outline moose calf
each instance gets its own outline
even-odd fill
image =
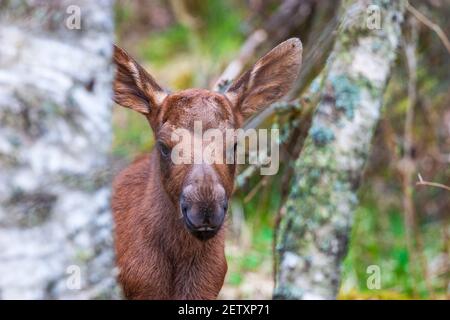
[[[183,128],[193,132],[194,121],[200,121],[204,129],[216,128],[222,130],[239,128],[249,116],[283,97],[288,92],[300,69],[302,46],[299,39],[293,38],[280,44],[263,57],[247,72],[234,81],[224,94],[201,89],[190,89],[168,94],[126,51],[114,46],[114,60],[117,68],[114,86],[114,102],[143,114],[154,132],[156,144],[150,154],[139,158],[116,177],[113,186],[112,205],[116,227],[115,232],[117,263],[120,273],[118,278],[128,299],[215,299],[222,287],[227,268],[224,250],[225,235],[223,225],[234,183],[235,164],[214,163],[176,164],[171,159],[171,149],[175,146],[170,136],[176,128]]]

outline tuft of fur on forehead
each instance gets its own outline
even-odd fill
[[[188,89],[169,95],[166,99],[160,111],[159,117],[161,125],[167,122],[176,126],[192,130],[194,127],[194,121],[201,121],[203,129],[218,128],[220,129],[233,128],[239,120],[235,118],[231,104],[227,98],[222,94],[203,89]]]

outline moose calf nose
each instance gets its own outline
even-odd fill
[[[218,231],[223,223],[227,207],[226,204],[221,203],[213,203],[191,202],[187,201],[181,197],[180,204],[185,223],[189,231],[195,236],[201,240],[206,240],[213,237]]]
[[[186,204],[182,205],[183,214],[186,219],[188,224],[191,228],[200,230],[201,229],[210,230],[215,229],[221,225],[225,211],[224,209],[218,206],[214,205],[205,205],[201,204],[191,204],[193,205]]]

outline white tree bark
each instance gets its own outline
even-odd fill
[[[112,220],[109,207],[110,187],[108,172],[111,135],[111,86],[114,71],[111,62],[113,35],[113,0],[89,1],[78,0],[62,1],[9,0],[0,2],[0,250],[0,298],[36,299],[57,298],[112,298],[118,296],[115,279],[112,231]],[[77,30],[78,11],[80,15],[81,28]]]
[[[285,215],[281,223],[277,245],[278,274],[274,297],[284,299],[335,299],[339,289],[341,265],[347,251],[347,245],[353,219],[353,213],[358,203],[356,194],[362,172],[370,147],[372,135],[380,116],[383,97],[401,34],[400,25],[403,19],[404,2],[395,0],[389,1],[377,1],[357,0],[345,2],[345,12],[333,52],[325,68],[322,97],[314,116],[311,128],[300,157],[295,164],[295,175],[288,199],[284,207]],[[376,23],[377,8],[379,12],[380,24],[378,29]]]

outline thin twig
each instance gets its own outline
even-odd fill
[[[409,37],[405,36],[404,43],[404,49],[406,58],[408,74],[408,105],[404,128],[404,155],[399,164],[401,167],[403,195],[403,201],[406,242],[411,259],[411,265],[420,268],[427,290],[431,297],[435,296],[428,270],[428,263],[423,251],[423,239],[418,226],[416,214],[416,210],[413,197],[413,184],[412,177],[417,165],[413,155],[414,136],[413,131],[414,127],[415,107],[417,100],[417,51],[418,35],[417,20],[414,18],[409,18],[409,25],[410,32]]]
[[[256,114],[253,118],[249,119],[245,124],[245,129],[253,129],[257,128],[268,119],[268,118],[276,113],[289,112],[295,110],[300,110],[301,106],[300,99],[295,99],[290,101],[285,101],[274,103],[260,112]]]
[[[230,63],[216,82],[213,88],[214,91],[225,91],[228,84],[239,76],[245,66],[253,57],[258,48],[262,45],[267,38],[267,34],[265,30],[258,29],[250,35],[242,46],[237,58]]]
[[[244,203],[247,203],[252,200],[252,198],[256,195],[260,188],[265,186],[267,183],[268,177],[270,176],[265,176],[264,178],[260,180],[257,184],[247,195],[243,200]]]
[[[443,184],[432,182],[427,181],[423,180],[423,179],[419,172],[418,176],[419,180],[420,181],[416,182],[417,187],[418,186],[422,185],[425,186],[431,186],[447,190],[448,191],[450,191],[450,187]]]
[[[406,9],[410,12],[421,22],[435,32],[440,39],[447,50],[450,54],[450,42],[448,38],[445,33],[440,26],[434,23],[427,17],[418,10],[412,6],[409,2],[406,2]]]

